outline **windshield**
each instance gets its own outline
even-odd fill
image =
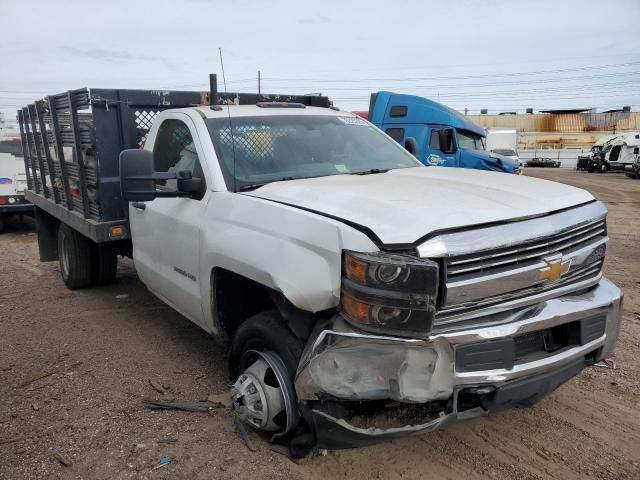
[[[458,148],[464,149],[475,150],[484,150],[485,148],[484,137],[472,132],[466,130],[456,129],[457,136],[457,140]]]
[[[342,174],[375,173],[392,169],[414,167],[422,165],[388,137],[367,122],[357,117],[319,115],[315,116],[299,115],[284,115],[280,116],[231,117],[232,130],[227,118],[208,119],[206,122],[222,168],[228,188],[234,191],[257,187],[270,182]]]
[[[500,155],[507,156],[515,156],[517,155],[516,151],[515,151],[511,149],[493,149],[492,152],[493,152]]]

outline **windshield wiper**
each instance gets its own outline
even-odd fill
[[[245,185],[239,188],[238,191],[249,191],[257,189],[267,184],[276,182],[283,181],[295,180],[297,178],[291,177],[284,177],[279,179],[278,179],[268,182],[253,184]]]
[[[249,191],[254,190],[263,186],[267,184],[268,183],[258,183],[260,184],[255,184],[245,185],[239,188],[238,191],[242,192],[243,191]]]
[[[355,175],[363,175],[376,174],[385,173],[389,171],[389,169],[380,169],[374,168],[369,170],[358,172],[353,172],[350,174]]]

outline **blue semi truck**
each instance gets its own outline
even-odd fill
[[[486,131],[458,112],[437,102],[421,97],[384,91],[371,94],[369,112],[355,112],[368,120],[386,133],[412,153],[425,165],[489,170],[517,174],[520,170],[519,162],[485,150],[486,142]]]

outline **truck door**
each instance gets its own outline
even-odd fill
[[[425,152],[425,165],[437,166],[456,167],[458,166],[456,155],[456,149],[454,129],[446,127],[432,127],[428,139],[428,143]]]
[[[158,198],[148,202],[131,202],[130,207],[130,220],[133,238],[133,257],[138,274],[149,289],[191,320],[202,325],[204,320],[200,295],[199,261],[200,249],[200,224],[208,198],[206,186],[204,182],[202,147],[191,119],[186,114],[174,113],[164,119],[157,132],[154,145],[154,156],[155,170],[161,172],[189,170],[193,176],[202,179],[203,187],[200,192],[190,197]],[[177,189],[176,180],[158,181],[158,190],[173,190]]]

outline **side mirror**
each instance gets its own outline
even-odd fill
[[[438,131],[439,138],[440,150],[444,153],[455,153],[456,150],[453,139],[453,129],[449,128],[444,128]]]
[[[637,155],[638,154],[640,153],[640,147],[635,147],[633,151],[633,153]]]
[[[419,154],[417,142],[415,138],[413,137],[408,137],[405,141],[404,146],[407,151],[416,157],[418,157]]]
[[[129,149],[121,152],[119,157],[120,167],[120,176],[121,192],[122,196],[125,201],[149,201],[156,198],[156,193],[155,182],[153,178],[154,168],[154,157],[153,152],[147,150]]]

